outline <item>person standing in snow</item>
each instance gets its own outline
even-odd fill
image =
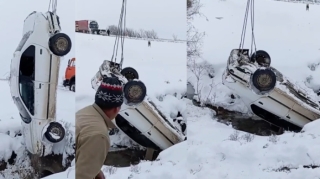
[[[123,91],[121,82],[115,77],[108,77],[103,79],[96,92],[94,104],[85,107],[76,112],[76,155],[75,159],[76,169],[76,179],[106,179],[101,169],[105,161],[110,148],[109,129],[116,128],[112,121],[117,116],[123,102]]]
[[[307,4],[306,7],[306,11],[309,11],[309,4]]]
[[[107,35],[110,36],[110,30],[108,28],[107,33]]]
[[[148,41],[148,47],[151,47],[151,43],[152,42]]]

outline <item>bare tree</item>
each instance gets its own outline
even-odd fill
[[[202,5],[200,2],[200,0],[187,0],[187,29],[187,54],[188,60],[195,59],[193,58],[198,58],[202,55],[201,54],[202,41],[205,34],[205,32],[200,32],[193,26],[192,22],[195,16],[201,16],[200,10],[202,6]]]
[[[148,31],[146,30],[141,29],[138,31],[135,30],[130,28],[126,28],[124,32],[124,35],[129,37],[142,38],[158,39],[158,37],[157,33],[153,30]],[[113,35],[120,35],[120,31],[119,27],[114,25],[111,25],[107,27],[110,30],[110,34]]]
[[[215,87],[213,77],[214,79],[214,70],[213,66],[209,62],[205,61],[198,63],[195,59],[191,59],[187,61],[187,68],[192,72],[196,79],[196,84],[194,84],[196,93],[201,106],[202,106],[209,101],[211,93],[214,87]],[[201,78],[206,75],[207,75],[212,79],[210,84],[203,84],[201,82]],[[203,90],[204,86],[207,86],[209,85],[209,92],[206,96],[202,96],[202,88]]]
[[[158,39],[157,33],[153,30],[149,31],[145,31],[145,34],[147,38],[154,39]]]

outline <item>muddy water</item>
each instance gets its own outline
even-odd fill
[[[142,150],[125,148],[121,149],[117,148],[111,148],[107,156],[107,157],[105,165],[113,166],[118,167],[129,167],[127,166],[138,164],[142,159],[143,161],[146,153],[146,150]],[[155,152],[153,159],[155,159],[159,153],[160,152]]]
[[[282,134],[284,131],[281,129],[263,120],[258,117],[245,115],[241,113],[232,111],[230,111],[221,107],[218,107],[210,105],[206,105],[206,107],[216,112],[216,118],[217,116],[219,122],[229,125],[231,124],[233,127],[235,129],[246,132],[261,136],[278,135]],[[199,107],[199,103],[194,100],[193,99],[193,104]]]
[[[252,117],[239,114],[226,114],[222,115],[218,115],[217,117],[219,122],[227,124],[231,124],[235,129],[253,134],[262,136],[279,135],[283,133],[283,131],[279,128],[265,121],[260,119],[257,117]]]

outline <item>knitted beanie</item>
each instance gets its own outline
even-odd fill
[[[123,98],[124,98],[123,94],[122,85],[118,78],[114,77],[104,77],[99,87],[96,92],[95,99],[95,103],[102,108],[109,108],[120,107],[123,103]]]

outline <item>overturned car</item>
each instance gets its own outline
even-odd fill
[[[257,51],[250,56],[248,49],[233,49],[228,60],[227,67],[222,77],[223,84],[225,85],[239,95],[243,101],[254,114],[275,125],[282,128],[292,130],[299,130],[306,124],[320,118],[320,102],[319,102],[312,98],[312,95],[307,93],[297,85],[293,83],[277,70],[270,66],[271,62],[271,58],[267,52],[261,50]]]
[[[55,13],[49,12],[45,14],[38,12],[31,12],[24,21],[23,32],[23,36],[17,48],[11,61],[10,78],[10,86],[12,98],[18,109],[22,120],[22,131],[25,141],[27,149],[30,153],[44,156],[51,153],[53,144],[61,141],[65,135],[65,129],[60,123],[56,122],[56,95],[59,71],[60,58],[70,52],[71,48],[71,40],[66,34],[60,33],[61,29],[60,25],[59,18]]]
[[[135,69],[128,67],[121,69],[120,65],[117,63],[105,60],[94,77],[92,79],[91,83],[93,89],[97,90],[100,82],[104,76],[109,76],[118,77],[124,86],[124,102],[119,113],[113,122],[118,128],[134,141],[143,146],[148,148],[152,148],[156,150],[163,150],[173,145],[186,140],[186,136],[182,133],[186,130],[186,125],[183,120],[179,119],[183,116],[178,112],[175,122],[179,123],[181,127],[180,129],[169,122],[159,110],[157,110],[154,104],[146,99],[147,92],[146,87],[143,82],[139,81],[139,77],[138,73]]]

